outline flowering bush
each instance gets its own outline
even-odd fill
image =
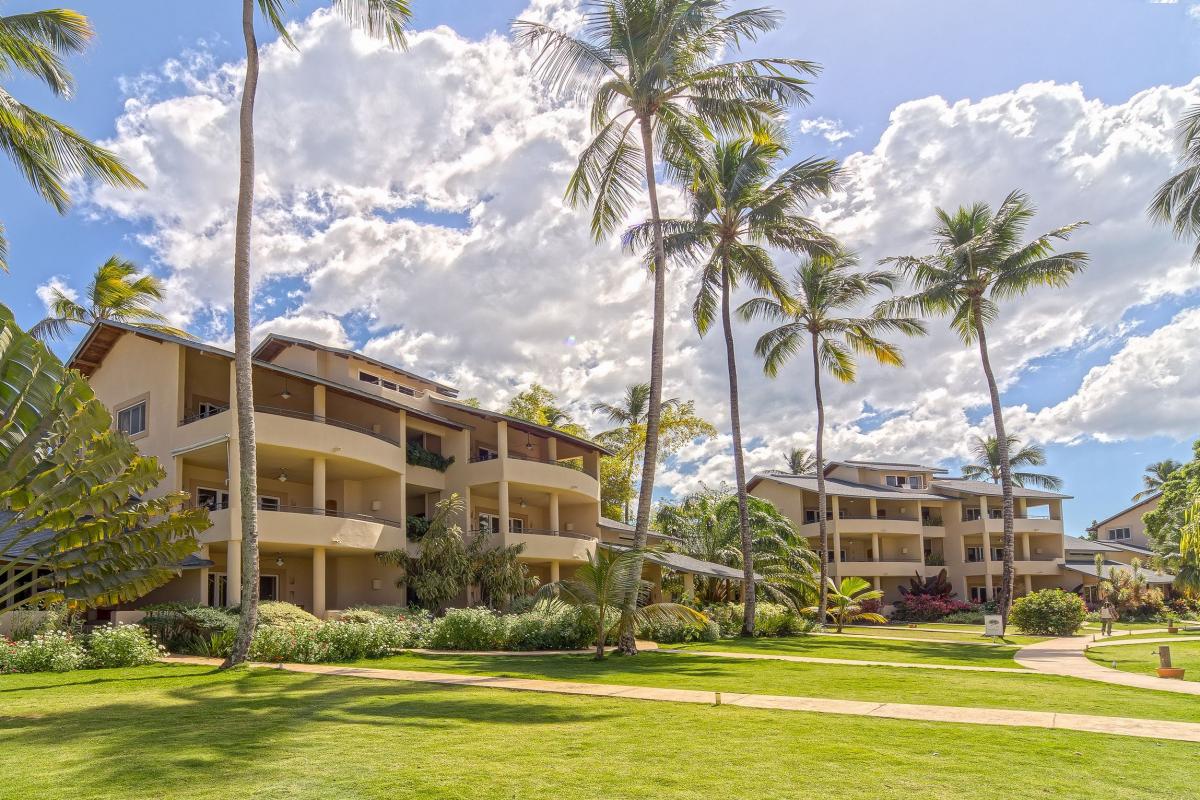
[[[918,595],[910,594],[896,603],[892,618],[896,620],[918,622],[929,622],[938,621],[951,614],[974,611],[977,609],[970,604],[959,600],[932,595]]]
[[[398,649],[420,646],[422,642],[414,636],[414,627],[382,617],[377,621],[362,622],[330,621],[314,626],[302,623],[285,626],[264,626],[257,629],[250,653],[252,660],[272,662],[318,663],[383,657]]]
[[[281,627],[288,627],[296,625],[305,625],[311,627],[318,627],[321,622],[318,618],[298,606],[290,603],[278,601],[264,601],[259,603],[258,614],[258,622],[260,626]]]
[[[672,618],[670,619],[656,620],[651,623],[638,627],[637,637],[661,643],[675,643],[701,641],[714,642],[721,637],[721,627],[711,619],[704,623]]]
[[[434,621],[428,640],[428,646],[435,649],[468,650],[494,650],[502,648],[505,642],[505,622],[494,610],[484,607],[475,608],[456,608],[447,610],[444,616]]]
[[[85,663],[85,652],[76,639],[64,632],[52,631],[37,634],[31,639],[15,642],[0,639],[0,673],[65,672],[80,668]]]
[[[756,605],[755,624],[755,636],[785,636],[806,633],[815,627],[815,623],[781,604],[759,601]],[[712,621],[716,622],[722,636],[737,636],[742,629],[744,610],[743,604],[724,603],[707,606],[702,610]]]
[[[1059,589],[1046,589],[1015,599],[1008,621],[1025,634],[1067,636],[1075,633],[1083,623],[1087,612],[1081,596]]]
[[[87,639],[87,666],[93,668],[110,668],[138,666],[153,663],[166,651],[146,629],[138,625],[115,625],[95,628]]]

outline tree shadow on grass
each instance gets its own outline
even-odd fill
[[[616,704],[588,704],[529,694],[515,695],[465,687],[344,678],[255,669],[221,673],[210,671],[188,674],[191,684],[159,686],[148,692],[149,683],[130,687],[129,692],[106,692],[100,699],[74,692],[75,704],[56,697],[17,716],[0,716],[0,736],[8,753],[70,752],[81,761],[57,765],[57,770],[79,770],[61,782],[80,780],[93,787],[119,786],[129,797],[159,796],[165,787],[212,780],[211,770],[256,772],[277,767],[282,752],[344,727],[332,738],[349,753],[357,747],[393,747],[410,741],[403,731],[463,730],[462,737],[473,738],[486,726],[488,736],[530,737],[540,727],[591,723],[625,715]],[[321,758],[338,758],[337,752],[322,753]],[[32,685],[35,692],[51,686]]]

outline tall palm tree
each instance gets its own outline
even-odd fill
[[[677,178],[677,166],[695,156],[706,133],[742,132],[780,116],[787,106],[808,101],[807,78],[818,71],[813,63],[797,59],[764,58],[722,62],[721,58],[778,26],[782,15],[772,9],[751,9],[726,15],[725,0],[592,0],[577,38],[538,22],[521,20],[514,24],[517,43],[537,53],[534,70],[556,90],[569,89],[590,99],[593,136],[569,181],[566,195],[571,204],[592,206],[591,234],[598,240],[612,233],[624,220],[638,194],[645,188],[653,231],[653,320],[646,436],[634,542],[635,553],[645,548],[657,464],[661,408],[666,281],[666,255],[657,186],[657,168],[662,165],[666,178]],[[637,598],[626,599],[620,646],[623,653],[637,653],[630,618]]]
[[[970,447],[977,462],[964,465],[961,471],[964,478],[971,480],[988,480],[994,483],[1001,483],[1001,473],[998,441],[994,436],[974,437]],[[1046,461],[1044,448],[1037,444],[1021,446],[1019,438],[1014,435],[1008,435],[1007,446],[1010,468],[1045,465]],[[1021,471],[1012,473],[1013,483],[1021,487],[1030,486],[1052,491],[1056,491],[1062,488],[1063,482],[1059,477],[1041,473]]]
[[[189,333],[165,324],[166,318],[152,308],[151,303],[162,299],[162,282],[152,275],[137,276],[137,266],[129,261],[113,256],[98,267],[86,291],[86,305],[80,303],[56,287],[52,291],[50,315],[32,327],[28,333],[43,341],[63,338],[74,324],[91,325],[102,320],[112,320],[131,324],[179,337],[193,338]]]
[[[258,566],[256,459],[252,380],[250,316],[251,302],[251,266],[250,262],[255,170],[254,110],[259,74],[259,53],[255,30],[255,5],[283,41],[294,48],[295,44],[287,30],[283,10],[295,0],[242,0],[241,24],[246,56],[246,66],[239,115],[239,178],[234,247],[234,298],[235,392],[237,416],[242,544],[241,620],[233,649],[223,666],[231,666],[243,662],[248,654],[257,621],[259,570]],[[373,35],[384,35],[392,47],[405,48],[405,26],[411,18],[410,0],[334,0],[334,7],[354,25]]]
[[[807,448],[793,448],[786,454],[785,461],[787,471],[796,475],[813,473],[816,468],[816,463],[815,454]]]
[[[68,210],[72,200],[66,186],[70,177],[80,176],[99,180],[110,185],[128,188],[145,187],[114,154],[97,146],[68,126],[20,102],[0,85],[0,148],[35,191],[61,214]],[[65,9],[49,9],[0,17],[0,77],[22,72],[40,81],[57,97],[71,98],[75,81],[61,58],[85,51],[94,34],[87,18],[77,12]],[[0,270],[7,271],[7,243],[4,226],[0,223]]]
[[[767,248],[774,247],[793,252],[823,253],[832,249],[832,241],[802,212],[814,197],[825,195],[833,188],[838,169],[835,161],[809,159],[776,174],[777,166],[787,153],[779,131],[764,128],[749,136],[720,141],[702,150],[701,160],[684,168],[691,173],[687,186],[691,209],[691,219],[665,220],[667,256],[700,268],[700,288],[693,304],[693,319],[699,335],[705,336],[719,313],[725,345],[732,439],[744,579],[744,608],[743,635],[753,636],[756,600],[752,541],[748,517],[746,481],[738,391],[736,355],[730,307],[732,292],[745,283],[757,292],[781,298],[788,292]],[[650,237],[649,224],[632,229],[626,240],[639,249]]]
[[[1182,170],[1170,178],[1158,189],[1149,209],[1150,216],[1157,221],[1171,226],[1176,237],[1182,239],[1186,236],[1197,238],[1197,243],[1193,253],[1193,262],[1200,262],[1200,104],[1190,107],[1178,123],[1177,132],[1179,146],[1182,152]]]
[[[1169,458],[1147,465],[1142,479],[1144,488],[1133,496],[1132,501],[1139,502],[1160,491],[1163,484],[1171,474],[1183,466],[1180,462]]]
[[[791,295],[782,300],[771,297],[752,298],[738,309],[744,319],[761,318],[782,324],[760,336],[754,352],[764,359],[764,371],[773,378],[784,365],[808,345],[812,357],[817,423],[814,466],[818,485],[818,518],[820,542],[820,590],[817,619],[824,621],[827,604],[829,545],[826,512],[823,441],[825,422],[821,375],[824,370],[842,382],[851,383],[856,377],[855,354],[868,356],[883,365],[902,366],[904,362],[899,348],[880,337],[891,332],[909,336],[924,335],[925,327],[919,320],[890,313],[883,304],[877,305],[870,317],[840,316],[860,306],[880,290],[894,288],[895,274],[884,271],[856,272],[857,258],[848,252],[808,258],[799,265]]]
[[[917,294],[892,300],[898,313],[918,313],[924,316],[951,316],[950,325],[965,345],[977,344],[989,392],[999,456],[1003,504],[1004,550],[1001,613],[1005,620],[1013,598],[1014,580],[1013,488],[1010,459],[997,384],[990,362],[985,329],[999,317],[998,301],[1017,297],[1038,286],[1061,287],[1086,267],[1088,256],[1081,252],[1055,253],[1054,240],[1065,240],[1085,222],[1077,222],[1051,231],[1022,244],[1026,228],[1036,212],[1027,195],[1016,190],[1008,195],[994,212],[987,204],[977,203],[950,213],[939,208],[935,210],[939,221],[933,232],[936,250],[932,255],[899,257],[884,260],[898,266],[913,282]]]

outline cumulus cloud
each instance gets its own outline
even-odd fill
[[[591,242],[585,213],[565,206],[562,189],[589,130],[583,107],[548,96],[529,76],[529,59],[501,35],[471,41],[444,27],[415,33],[408,53],[395,53],[320,11],[295,27],[298,51],[265,47],[257,119],[259,168],[255,225],[256,333],[269,329],[350,346],[460,387],[464,395],[497,405],[534,380],[551,387],[581,421],[599,428],[588,407],[647,377],[650,327],[647,271],[613,241]],[[1087,97],[1079,86],[1040,82],[975,100],[919,99],[895,107],[877,144],[845,158],[847,184],[814,213],[868,264],[883,256],[927,252],[934,207],[1000,199],[1015,187],[1028,191],[1040,208],[1034,232],[1084,218],[1092,224],[1070,244],[1093,254],[1091,268],[1067,290],[1041,290],[1007,304],[992,336],[993,360],[1004,387],[1013,387],[1034,360],[1130,338],[1127,310],[1195,290],[1200,277],[1188,263],[1188,249],[1146,221],[1144,204],[1174,165],[1172,123],[1200,94],[1200,78],[1186,86],[1159,86],[1112,105]],[[110,146],[128,159],[150,188],[137,194],[95,189],[90,204],[96,212],[138,221],[167,278],[172,319],[226,340],[236,176],[236,116],[243,65],[215,63],[200,50],[126,85],[130,95]],[[930,337],[906,343],[907,369],[864,366],[855,386],[826,381],[830,452],[843,457],[960,458],[986,400],[976,355],[935,320]],[[755,470],[779,465],[782,451],[813,442],[812,370],[802,359],[767,381],[752,353],[757,326],[737,328],[748,461]],[[719,334],[700,340],[690,326],[691,275],[673,269],[668,293],[668,393],[697,400],[700,411],[725,430],[727,386]],[[727,437],[685,449],[663,478],[677,492],[731,475]],[[1105,422],[1104,436],[1135,437],[1179,430],[1170,420],[1141,415],[1122,426]],[[578,10],[566,0],[537,0],[526,14],[567,26],[578,22]],[[838,120],[802,119],[799,129],[837,143],[852,135]],[[1042,419],[1055,438],[1084,435],[1066,411]],[[1108,366],[1115,372],[1143,366],[1115,356]],[[680,210],[679,197],[666,186],[663,203]],[[1071,403],[1073,386],[1049,405]],[[1043,409],[1015,410],[1035,418]]]
[[[43,304],[48,315],[52,310],[51,305],[55,297],[60,293],[72,300],[77,301],[79,296],[77,291],[64,281],[63,276],[52,276],[47,282],[38,286],[35,290],[36,295]]]

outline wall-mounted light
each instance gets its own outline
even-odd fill
[[[289,400],[292,396],[290,392],[287,387],[287,380],[284,376],[284,386],[283,390],[279,395],[280,398],[285,401]]]
[[[523,497],[519,499],[518,503],[519,507],[523,509],[528,507],[528,505],[526,500]]]
[[[529,434],[527,431],[527,441],[525,447],[527,451],[531,451],[534,449],[534,445],[533,445]]]
[[[906,547],[901,547],[901,553],[905,555],[909,554],[908,553],[908,548]]]
[[[275,559],[275,565],[278,567],[283,567],[285,564],[285,559],[281,556],[277,556]]]
[[[371,589],[377,591],[382,589],[382,579],[371,579]]]
[[[371,501],[370,507],[372,511],[377,511],[381,510],[382,506],[382,501],[377,499]]]
[[[288,476],[285,469],[281,469],[277,477],[277,480],[282,483],[286,483],[288,480]]]

